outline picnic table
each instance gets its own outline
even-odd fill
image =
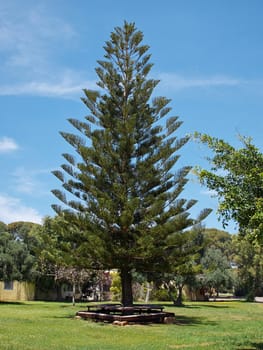
[[[174,318],[174,313],[166,312],[163,310],[164,306],[156,304],[137,304],[130,306],[124,306],[119,303],[115,304],[97,304],[87,305],[87,310],[77,312],[77,316],[86,319],[92,319],[96,321],[113,322],[138,323],[155,322],[162,323],[166,319],[170,318]]]
[[[118,314],[123,315],[136,314],[153,313],[158,312],[162,312],[164,308],[164,306],[155,304],[136,304],[132,306],[124,306],[121,304],[97,304],[93,305],[88,305],[87,307],[87,311],[93,311],[100,312],[108,314]]]

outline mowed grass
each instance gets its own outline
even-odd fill
[[[26,302],[24,303],[0,303],[0,350],[7,350],[111,350],[140,349],[144,350],[151,349],[157,350],[170,349],[225,349],[263,349],[263,304],[240,302],[223,302],[187,303],[185,307],[178,308],[166,303],[166,310],[176,313],[176,323],[169,325],[162,324],[117,326],[110,324],[98,323],[76,319],[75,315],[76,311],[85,309],[85,304],[73,306],[65,303]]]

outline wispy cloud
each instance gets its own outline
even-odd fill
[[[70,63],[63,63],[60,55],[67,55],[67,50],[72,51],[73,47],[77,48],[79,36],[70,23],[46,7],[44,3],[36,4],[32,1],[22,7],[14,1],[15,5],[10,4],[0,5],[0,55],[0,71],[1,75],[0,90],[0,96],[13,96],[22,95],[55,97],[72,98],[79,97],[83,88],[98,89],[95,81],[86,78],[81,70],[69,68]],[[189,76],[170,72],[155,74],[155,78],[162,80],[158,88],[174,90],[209,88],[225,86],[234,87],[245,83],[242,79],[223,75],[201,76]]]
[[[83,82],[64,79],[62,81],[51,83],[53,82],[41,81],[37,82],[37,81],[28,82],[20,84],[8,85],[4,86],[0,86],[0,95],[5,96],[9,96],[26,95],[35,96],[58,97],[73,98],[76,96],[81,96],[84,88],[94,89],[98,88],[95,81],[83,81]]]
[[[201,193],[201,195],[209,196],[214,198],[218,196],[218,193],[214,190],[202,190]]]
[[[16,151],[19,147],[15,141],[11,138],[7,137],[4,137],[0,138],[0,153],[7,153],[11,152]]]
[[[69,76],[61,78],[59,76],[56,81],[48,80],[23,82],[19,84],[5,85],[0,86],[0,96],[11,96],[24,95],[37,96],[58,97],[73,98],[81,95],[83,88],[94,89],[98,90],[98,87],[95,80],[82,80],[77,77],[81,75],[80,72],[75,72],[71,71],[70,74],[63,74]],[[235,78],[219,76],[199,78],[184,77],[180,75],[174,74],[163,73],[156,76],[156,79],[160,79],[161,83],[159,87],[171,90],[180,90],[192,88],[208,88],[226,86],[239,86],[248,82],[246,82]]]
[[[90,85],[94,86],[95,82],[90,82],[85,79],[85,74],[78,70],[73,70],[66,66],[61,61],[61,52],[64,50],[72,50],[77,43],[78,35],[70,24],[63,19],[46,8],[44,3],[40,4],[26,4],[21,8],[20,4],[11,2],[4,5],[0,3],[0,74],[1,78],[0,85],[0,95],[4,96],[7,95],[12,96],[19,95],[69,97],[79,96],[83,88],[89,88]]]
[[[7,4],[0,12],[0,21],[1,25],[0,36],[0,51],[4,51],[6,54],[4,62],[5,67],[15,67],[30,68],[30,72],[34,71],[38,71],[48,64],[47,59],[52,56],[53,52],[57,50],[77,35],[72,26],[61,18],[55,16],[46,10],[44,5],[34,5],[21,7],[19,3],[15,7]]]
[[[238,86],[245,83],[245,81],[241,79],[222,75],[218,75],[197,77],[184,76],[179,74],[173,73],[160,73],[157,78],[161,80],[161,86],[165,88],[173,89],[178,90],[190,88],[205,88],[225,86]]]
[[[14,184],[16,191],[21,193],[28,194],[32,194],[37,190],[38,186],[38,184],[34,177],[34,175],[22,167],[18,168],[17,168],[13,174],[13,175],[15,179]]]
[[[2,194],[0,194],[0,221],[2,221],[6,223],[8,223],[16,221],[28,221],[37,223],[41,223],[42,219],[40,213],[39,215],[38,211],[33,208],[27,206],[23,204],[19,198],[17,198]]]
[[[13,188],[17,192],[28,195],[35,196],[33,197],[40,196],[50,194],[50,191],[45,190],[45,181],[42,179],[51,174],[51,170],[47,169],[35,169],[35,170],[22,167],[18,167],[12,174],[14,179],[13,184]]]

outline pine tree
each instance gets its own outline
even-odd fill
[[[197,202],[178,198],[184,188],[191,167],[187,166],[176,172],[174,167],[179,157],[176,153],[188,141],[188,137],[176,138],[175,133],[182,123],[178,117],[166,117],[170,111],[169,99],[162,97],[153,97],[153,92],[159,81],[147,78],[152,66],[148,52],[149,47],[143,44],[143,33],[137,30],[134,24],[125,22],[122,28],[117,26],[104,46],[105,51],[104,60],[99,60],[97,69],[99,91],[84,90],[85,96],[82,100],[90,112],[84,121],[69,119],[73,127],[78,130],[77,134],[61,132],[64,139],[73,147],[77,154],[77,158],[69,154],[62,154],[68,163],[61,165],[62,170],[54,171],[55,176],[61,181],[68,194],[60,190],[52,190],[57,198],[66,204],[66,208],[56,205],[52,206],[58,214],[63,215],[75,234],[70,238],[75,241],[75,247],[82,258],[93,256],[93,267],[104,268],[117,268],[120,272],[122,287],[122,304],[127,305],[133,304],[132,289],[132,271],[161,271],[167,262],[166,257],[173,252],[169,243],[174,241],[171,237],[176,234],[182,234],[186,228],[190,228],[208,214],[205,210],[197,220],[190,219],[188,210]]]

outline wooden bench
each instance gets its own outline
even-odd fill
[[[92,319],[96,321],[117,322],[136,323],[140,323],[155,322],[160,323],[165,322],[166,319],[174,319],[174,313],[166,312],[163,311],[164,307],[162,305],[154,304],[135,304],[132,306],[124,306],[119,303],[115,304],[95,304],[87,306],[87,310],[83,311],[79,311],[76,315],[84,319]]]
[[[96,304],[94,305],[88,305],[87,307],[87,311],[92,312],[97,312],[109,314],[118,314],[125,315],[138,314],[149,313],[162,312],[164,308],[162,305],[152,304],[136,304],[132,306],[124,306],[121,304]]]

